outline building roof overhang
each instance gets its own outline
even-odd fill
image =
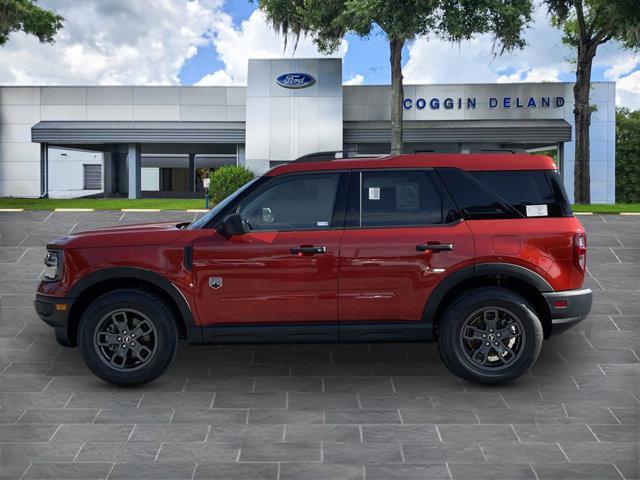
[[[404,130],[403,135],[404,143],[424,143],[460,142],[479,143],[550,144],[571,140],[571,125],[562,119],[516,119],[512,120],[440,120],[418,121],[403,121]],[[343,139],[345,143],[389,143],[391,139],[391,121],[344,121],[343,126]]]
[[[213,122],[131,121],[42,121],[31,127],[32,142],[59,144],[156,143],[245,143],[245,122],[221,121]]]

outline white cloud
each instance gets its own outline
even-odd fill
[[[249,58],[274,58],[289,57],[300,58],[321,56],[310,38],[302,37],[294,51],[291,38],[287,50],[283,52],[284,38],[270,27],[261,11],[255,10],[247,20],[243,21],[239,28],[235,27],[231,21],[219,22],[216,26],[216,30],[212,41],[221,62],[226,66],[222,69],[208,74],[195,84],[204,85],[246,84],[247,74],[247,63]],[[336,52],[330,57],[344,57],[348,47],[348,42],[343,40]]]
[[[622,76],[631,72],[640,65],[640,56],[630,53],[623,53],[614,58],[609,68],[604,73],[605,78],[612,80],[617,80]]]
[[[362,85],[364,82],[364,76],[360,74],[355,74],[352,78],[344,82],[343,81],[343,85]]]
[[[616,103],[619,105],[625,106],[633,110],[640,109],[640,70],[637,70],[629,75],[618,80],[616,84]]]
[[[567,60],[571,53],[561,42],[561,33],[550,25],[545,10],[539,7],[534,16],[533,26],[525,31],[525,38],[528,44],[524,50],[506,52],[502,55],[494,55],[492,37],[488,35],[481,35],[460,44],[452,44],[436,38],[418,38],[409,48],[409,59],[403,70],[407,83],[426,83],[501,82],[549,81],[558,80],[560,72],[572,70],[572,65]]]
[[[505,75],[501,75],[496,79],[497,83],[508,83],[531,82],[531,83],[538,82],[555,82],[560,81],[560,70],[553,68],[543,68],[520,69],[511,74]]]
[[[221,23],[231,22],[230,17],[222,11],[223,0],[111,0],[107,2],[100,0],[42,0],[43,7],[55,9],[65,17],[65,26],[57,35],[55,45],[42,45],[33,37],[20,33],[13,34],[9,42],[0,49],[0,84],[177,84],[179,73],[186,60],[195,55],[198,47],[209,42],[210,32]]]
[[[219,70],[211,74],[208,74],[203,77],[193,85],[200,86],[230,86],[239,84],[243,85],[243,83],[238,82],[233,79],[223,70]]]

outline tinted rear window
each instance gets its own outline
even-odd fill
[[[561,176],[555,171],[482,171],[466,172],[456,169],[440,169],[438,172],[466,218],[471,219],[539,217],[566,217],[572,214],[562,184]]]

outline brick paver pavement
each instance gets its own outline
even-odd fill
[[[639,478],[640,356],[640,217],[601,216],[581,217],[589,236],[588,284],[596,292],[591,317],[579,327],[544,343],[541,357],[529,374],[512,384],[486,388],[454,378],[441,364],[435,344],[278,345],[256,346],[190,346],[182,342],[176,361],[167,374],[154,383],[139,388],[119,389],[96,379],[83,364],[77,349],[64,349],[55,342],[53,331],[38,319],[32,307],[35,283],[42,273],[45,241],[72,231],[125,222],[192,219],[194,214],[177,212],[146,213],[96,212],[74,213],[0,212],[0,478],[188,478],[308,479],[521,478]]]

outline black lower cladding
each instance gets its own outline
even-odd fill
[[[207,326],[202,328],[202,342],[206,344],[223,343],[325,343],[348,342],[383,342],[432,341],[432,325],[421,321],[414,322],[378,322],[315,324],[277,324],[263,325],[259,324],[241,325],[225,325]]]
[[[591,289],[587,288],[571,290],[556,292],[542,293],[548,305],[554,334],[562,332],[585,319],[589,313],[591,308],[593,295]]]
[[[38,315],[45,323],[54,328],[56,337],[61,344],[65,345],[70,345],[70,341],[68,335],[68,322],[69,314],[74,298],[60,297],[51,297],[39,294],[36,295],[34,306]],[[66,308],[62,310],[56,308],[56,305],[66,305]]]

